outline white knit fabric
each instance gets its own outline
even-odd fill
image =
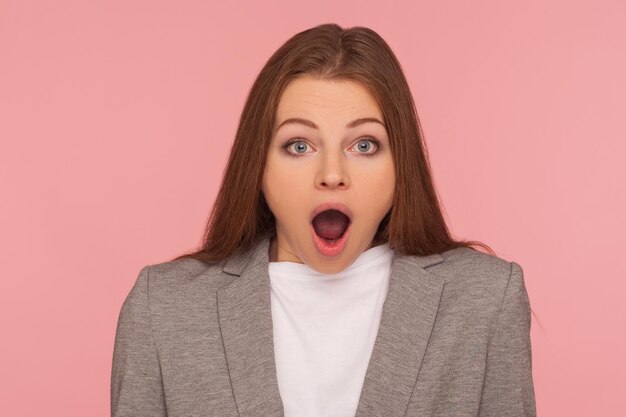
[[[271,306],[275,355],[278,383],[286,417],[352,417],[355,413],[380,322],[383,304],[387,295],[393,252],[386,243],[366,250],[345,270],[336,274],[321,274],[304,264],[289,262],[270,262],[268,270],[271,284]]]

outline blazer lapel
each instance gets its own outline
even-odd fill
[[[362,389],[355,417],[363,417],[375,415],[403,416],[418,375],[435,319],[444,284],[443,278],[429,272],[424,268],[444,261],[440,254],[423,256],[395,256],[393,260],[388,294],[383,306],[382,317]],[[225,273],[238,276],[233,281],[217,291],[218,315],[235,400],[240,417],[264,415],[273,417],[285,416],[278,386],[274,353],[270,283],[268,271],[270,237],[266,236],[254,245],[250,250],[237,253],[226,260],[223,267]]]
[[[223,272],[239,276],[217,292],[218,314],[234,396],[239,415],[243,417],[260,416],[278,417],[284,415],[283,406],[278,387],[275,363],[271,311],[270,287],[268,270],[270,238],[266,237],[255,245],[251,250],[233,255],[224,263]]]
[[[378,416],[404,416],[419,372],[437,312],[444,284],[444,279],[423,269],[443,261],[439,253],[425,256],[394,256],[388,294],[383,306],[382,317],[362,389],[357,411],[355,417]]]

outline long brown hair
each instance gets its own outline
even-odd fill
[[[439,201],[433,185],[427,152],[413,98],[399,62],[386,42],[374,31],[365,27],[342,28],[336,24],[323,24],[298,33],[282,45],[269,59],[254,82],[244,106],[221,186],[204,232],[201,248],[173,259],[194,258],[209,264],[223,261],[236,251],[249,249],[260,237],[275,235],[275,219],[266,202],[261,189],[266,158],[274,126],[277,106],[282,93],[287,84],[295,78],[304,76],[357,81],[367,89],[377,101],[383,113],[395,165],[396,185],[394,204],[381,222],[374,239],[375,244],[386,243],[399,254],[428,255],[459,247],[481,247],[491,254],[496,254],[486,244],[476,241],[455,240],[451,236],[442,214]]]

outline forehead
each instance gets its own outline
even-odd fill
[[[382,119],[382,113],[375,99],[364,86],[353,80],[325,80],[307,77],[301,77],[290,82],[283,91],[277,109],[277,118],[278,122],[290,117],[321,116],[325,118],[370,117],[377,117]]]

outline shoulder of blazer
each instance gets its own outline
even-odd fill
[[[221,263],[210,265],[198,260],[190,258],[181,259],[148,265],[148,291],[150,304],[152,312],[169,310],[168,311],[192,309],[205,304],[215,290],[229,282],[230,278],[221,272],[222,268]]]
[[[501,305],[510,278],[514,270],[515,263],[487,253],[470,248],[464,247],[450,250],[442,253],[444,261],[429,268],[429,272],[443,277],[445,282],[442,300],[442,309],[460,310],[469,317],[487,312],[496,313]]]
[[[429,268],[429,271],[442,276],[450,283],[460,280],[474,279],[479,280],[485,279],[490,280],[502,280],[506,283],[511,272],[512,263],[497,256],[493,255],[467,247],[460,247],[440,253],[444,261]]]
[[[234,275],[238,275],[250,261],[259,262],[264,256],[267,258],[268,239],[261,239],[251,248],[237,250],[228,258],[216,263],[210,265],[196,259],[190,258],[186,258],[149,265],[151,274],[154,275],[159,285],[173,289],[178,286],[195,285],[199,283],[207,287],[211,290],[216,290],[232,281]]]

